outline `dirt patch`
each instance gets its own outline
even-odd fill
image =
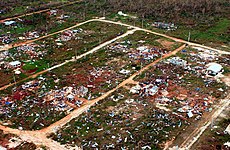
[[[229,74],[221,79],[223,80],[221,81],[226,82],[224,83],[228,86],[230,86],[230,74]]]
[[[114,106],[110,106],[105,110],[108,112],[112,112],[110,111],[114,110]]]
[[[38,68],[34,68],[36,69],[32,69],[27,72],[30,74],[32,74],[36,72]]]
[[[8,73],[6,73],[1,70],[0,73],[0,86],[6,85],[6,84],[10,82],[11,79]]]
[[[166,40],[160,39],[156,40],[158,42],[164,47],[167,49],[170,49],[175,42],[171,42]]]

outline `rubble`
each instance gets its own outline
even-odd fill
[[[154,22],[153,26],[161,29],[170,30],[176,30],[177,29],[177,25],[176,27],[174,23],[170,23],[158,22]]]
[[[28,32],[24,34],[25,37],[24,38],[28,40],[32,39],[39,38],[39,35],[37,31],[32,31],[34,32]]]
[[[123,11],[118,11],[118,13],[117,14],[121,16],[134,18],[135,19],[138,17],[130,15],[129,15],[122,12]]]
[[[16,21],[11,21],[13,20],[9,21],[5,21],[4,24],[7,26],[11,25],[15,25],[16,23]]]
[[[151,96],[155,95],[158,91],[159,88],[156,86],[152,84],[139,83],[139,84],[135,86],[130,89],[130,92],[134,94],[138,94],[142,96]]]
[[[44,45],[39,45],[35,43],[30,43],[28,44],[27,44],[17,47],[17,53],[14,54],[14,57],[19,57],[26,54],[30,59],[41,59],[46,55],[47,51],[48,50],[41,50],[41,48],[44,48]]]
[[[99,148],[110,149],[137,149],[137,147],[143,149],[151,149],[152,145],[157,146],[164,141],[170,138],[171,133],[176,129],[181,130],[189,119],[199,119],[203,113],[212,111],[211,105],[216,98],[212,93],[218,93],[210,88],[215,83],[215,79],[205,76],[204,70],[211,71],[215,73],[221,72],[220,66],[209,67],[210,61],[218,61],[218,54],[213,54],[194,52],[189,53],[185,48],[178,57],[172,57],[166,61],[161,61],[157,65],[152,66],[152,70],[141,75],[126,87],[129,91],[120,88],[118,93],[114,93],[94,107],[91,108],[74,120],[71,121],[51,137],[58,141],[70,145],[99,149]],[[28,129],[37,129],[42,128],[62,117],[81,106],[87,101],[104,94],[108,90],[118,85],[128,75],[140,69],[144,62],[149,63],[169,52],[167,50],[147,43],[148,41],[138,39],[138,44],[132,41],[127,40],[113,43],[106,48],[100,51],[106,54],[100,57],[93,55],[68,65],[58,70],[61,73],[55,76],[55,70],[46,74],[46,77],[40,77],[31,81],[24,83],[18,87],[12,89],[12,94],[1,97],[1,103],[0,112],[5,118],[13,120],[8,126],[17,126],[19,130]],[[45,50],[40,51],[41,45],[33,43],[17,47],[15,54],[0,53],[0,59],[12,58],[26,54],[30,56],[33,61],[37,58],[41,59],[47,51]],[[74,30],[67,30],[49,40],[55,39],[55,46],[61,48],[65,46],[66,41],[81,39],[76,35],[84,30],[76,29]],[[155,26],[165,29],[172,30],[178,28],[171,24],[166,24],[156,21]],[[35,31],[26,33],[21,39],[31,39],[39,37],[39,33]],[[19,61],[14,61],[9,63],[14,68],[18,68],[23,64]],[[24,116],[30,119],[25,124],[25,119],[17,120],[14,118]],[[50,15],[57,15],[58,10],[49,10]],[[226,90],[221,85],[217,90],[222,93]],[[62,14],[58,19],[65,19],[70,16]],[[15,74],[19,74],[24,73],[20,69],[14,70]],[[60,49],[70,52],[74,47]],[[118,15],[127,16],[120,11]],[[85,65],[83,69],[79,68],[81,65]],[[184,55],[192,58],[188,60]],[[121,142],[125,143],[121,148]],[[45,109],[39,109],[41,107]]]
[[[52,15],[56,16],[58,11],[56,10],[51,10],[47,13],[50,15]]]
[[[13,42],[13,38],[12,38],[11,34],[7,34],[9,35],[2,35],[0,36],[0,40],[2,44],[9,44]]]
[[[13,61],[9,63],[9,67],[14,68],[20,67],[21,66],[21,62],[19,61]]]
[[[47,101],[68,101],[73,104],[77,105],[79,108],[83,103],[85,101],[80,100],[80,97],[85,97],[88,92],[88,88],[84,87],[85,86],[81,86],[79,87],[75,87],[77,88],[71,87],[63,87],[62,89],[52,90],[44,94],[45,95],[44,99]],[[61,108],[65,107],[64,103],[61,103],[59,104],[60,108]]]
[[[83,31],[80,27],[79,29],[69,30],[64,31],[59,37],[59,38],[54,41],[58,41],[56,42],[61,41],[59,42],[64,41],[65,41],[65,42],[70,40],[73,39],[78,39],[78,37],[76,37],[77,34],[82,32]]]
[[[230,123],[224,131],[225,134],[229,134],[230,136]]]
[[[46,78],[40,77],[36,80],[33,80],[25,83],[13,90],[12,89],[12,94],[6,95],[8,96],[1,97],[0,106],[0,112],[3,118],[3,124],[6,119],[11,119],[12,123],[7,126],[16,126],[19,130],[26,129],[38,129],[48,125],[58,119],[57,117],[63,117],[66,113],[70,113],[75,105],[78,107],[82,105],[84,101],[81,99],[76,99],[76,105],[74,99],[67,99],[68,92],[72,92],[70,87],[68,88],[64,88],[63,94],[67,96],[62,98],[58,92],[56,95],[56,99],[51,100],[47,98],[48,94],[53,94],[48,91],[47,87]],[[54,116],[44,122],[43,123],[42,119],[52,116]],[[29,120],[32,123],[28,123],[28,117],[34,118]],[[23,116],[25,117],[23,119],[17,116]],[[40,107],[44,108],[41,111]],[[19,118],[23,121],[18,121]]]
[[[178,57],[174,57],[170,59],[168,59],[171,64],[172,62],[172,64],[184,67],[188,66],[187,65],[187,61],[184,60]]]
[[[151,60],[160,56],[164,55],[166,52],[163,50],[155,47],[151,48],[147,46],[143,46],[139,47],[135,50],[131,50],[133,51],[128,54],[130,59],[131,58],[132,58],[136,60]]]
[[[130,72],[130,70],[127,70],[123,69],[118,73],[125,74],[129,74]]]

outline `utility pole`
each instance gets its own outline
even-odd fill
[[[48,68],[47,69],[51,68],[50,67],[50,65],[48,61],[47,66]],[[50,70],[49,69],[49,71],[50,71]]]
[[[144,14],[142,14],[142,29],[144,25]]]
[[[83,18],[84,22],[86,18],[86,13],[84,11],[83,13]]]
[[[189,43],[190,39],[191,34],[189,30],[188,41]]]
[[[213,117],[211,123],[211,128],[213,128]]]
[[[77,59],[77,50],[75,48],[75,59]]]
[[[106,13],[104,8],[103,13],[103,17],[105,17]]]
[[[142,29],[143,27],[144,21],[142,17]]]
[[[16,86],[16,81],[15,74],[13,74],[14,83]]]

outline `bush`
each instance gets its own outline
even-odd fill
[[[26,64],[21,68],[24,70],[33,70],[37,68],[34,64]]]

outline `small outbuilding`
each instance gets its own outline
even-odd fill
[[[223,68],[220,64],[216,63],[209,63],[207,66],[207,74],[210,75],[214,76],[218,74],[219,73],[223,72]]]

